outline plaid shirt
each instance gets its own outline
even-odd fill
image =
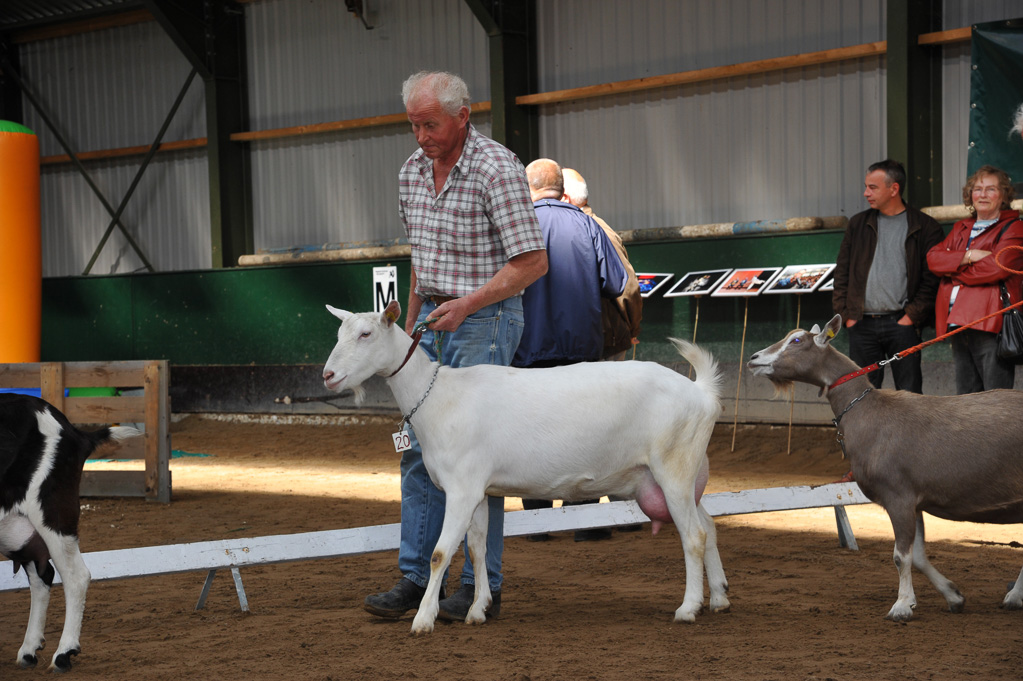
[[[471,124],[460,158],[452,169],[439,197],[435,197],[433,162],[418,149],[404,164],[399,174],[399,213],[411,246],[411,257],[417,280],[417,294],[424,298],[433,295],[460,297],[470,294],[484,285],[512,258],[525,252],[545,249],[522,164],[507,148],[479,133]]]

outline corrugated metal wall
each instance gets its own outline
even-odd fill
[[[489,100],[489,65],[485,33],[462,0],[374,0],[368,3],[370,31],[337,0],[271,0],[246,7],[250,73],[250,113],[254,130],[402,113],[401,84],[408,75],[420,69],[443,69],[458,73],[466,79],[475,102]],[[392,238],[403,234],[397,215],[397,171],[416,146],[407,124],[378,128],[252,143],[254,238],[257,249]],[[474,123],[489,132],[487,117],[474,117]]]
[[[860,190],[864,167],[884,155],[884,62],[881,57],[542,107],[541,152],[576,169],[587,178],[594,208],[618,230],[813,215],[850,214],[861,210]],[[883,40],[884,3],[799,0],[780,2],[725,1],[713,3],[597,0],[581,11],[578,3],[542,2],[540,24],[540,89],[545,91],[784,56]]]
[[[148,23],[25,44],[20,53],[23,75],[49,112],[61,134],[75,152],[151,144],[191,70],[188,63],[156,23]],[[156,269],[167,270],[208,267],[211,261],[208,177],[204,152],[192,152],[158,156],[144,174],[121,219]],[[81,274],[112,218],[81,175],[70,165],[43,166],[41,179],[44,276]],[[140,156],[85,165],[92,179],[114,209],[118,207],[141,163]],[[205,137],[204,97],[201,78],[194,80],[166,134],[165,141]],[[143,265],[116,229],[93,268],[94,273],[131,272]],[[65,153],[37,111],[25,102],[26,124],[39,134],[42,156]]]
[[[815,215],[849,215],[865,208],[860,194],[864,167],[885,153],[885,59],[869,58],[835,64],[541,107],[541,152],[586,174],[597,210],[618,229]],[[371,0],[368,30],[336,0],[264,0],[245,5],[248,50],[251,129],[258,130],[401,112],[400,82],[419,68],[453,70],[465,76],[476,101],[489,100],[487,38],[463,0]],[[677,72],[857,44],[885,39],[883,0],[736,0],[664,2],[660,0],[538,0],[538,58],[542,91]],[[395,206],[397,167],[416,146],[405,125],[251,143],[255,242],[257,249],[399,237]],[[21,68],[77,151],[149,144],[188,74],[189,65],[155,22],[21,45]],[[203,151],[158,155],[123,218],[158,270],[205,268],[210,264],[208,176]],[[54,276],[80,273],[110,221],[106,212],[71,166],[48,166],[43,171],[44,275]],[[957,203],[964,174],[969,100],[969,47],[958,44],[943,47],[943,188],[946,203]],[[1023,15],[1023,0],[979,2],[945,0],[945,28]],[[93,177],[115,208],[136,172],[140,158],[86,164]],[[168,132],[168,141],[205,136],[203,85],[196,80]],[[141,265],[116,232],[93,271],[128,272]],[[26,122],[40,134],[44,156],[62,152],[35,112],[26,104]],[[488,133],[489,116],[477,116],[473,122]]]
[[[943,203],[947,205],[959,204],[962,200],[961,189],[965,183],[969,137],[971,56],[970,46],[968,42],[943,46],[942,113],[943,146],[942,151],[942,185]],[[945,0],[943,4],[943,28],[949,30],[975,24],[1010,18],[1023,18],[1023,3],[1019,0],[987,0],[980,2],[973,0]]]

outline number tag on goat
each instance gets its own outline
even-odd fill
[[[391,435],[394,442],[396,452],[402,452],[411,448],[410,436],[407,430],[404,429]]]

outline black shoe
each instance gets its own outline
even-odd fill
[[[527,535],[527,540],[533,542],[545,542],[551,540],[552,536],[548,533],[537,534]]]
[[[634,524],[618,526],[617,528],[618,532],[626,533],[635,532],[639,531],[643,529],[643,525],[641,524]]]
[[[574,541],[578,542],[587,541],[597,541],[609,539],[612,537],[612,532],[611,528],[593,528],[595,529],[579,530],[574,533]]]
[[[418,608],[426,589],[419,586],[404,576],[390,591],[367,596],[364,601],[364,609],[371,614],[386,618],[395,619],[400,618],[409,610]]]
[[[459,590],[449,598],[441,600],[439,606],[438,619],[449,621],[464,621],[474,600],[475,586],[470,584],[463,584]],[[487,619],[499,617],[501,604],[501,591],[492,592],[492,602],[486,613]]]

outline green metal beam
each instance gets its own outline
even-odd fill
[[[888,0],[887,7],[887,157],[903,162],[907,172],[906,199],[916,206],[942,205],[941,117],[941,47],[919,46],[918,39],[920,34],[942,30],[940,0]]]
[[[254,249],[251,209],[251,178],[248,146],[230,141],[231,133],[248,131],[244,17],[240,5],[226,0],[145,0],[145,4],[191,64],[198,70],[205,82],[208,168],[209,173],[212,262],[214,268],[236,266],[239,256],[252,253]]]
[[[519,106],[514,102],[517,96],[535,92],[538,87],[538,74],[536,52],[536,21],[535,0],[464,0],[488,34],[490,66],[492,137],[509,148],[526,164],[539,156],[539,116],[536,108]]]

